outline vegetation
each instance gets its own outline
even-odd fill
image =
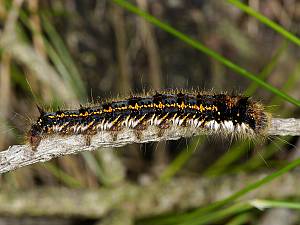
[[[0,39],[0,145],[2,150],[13,144],[22,143],[30,122],[37,116],[36,104],[52,109],[75,107],[79,105],[151,89],[178,88],[192,88],[241,91],[264,103],[275,117],[299,117],[300,96],[298,88],[300,84],[300,68],[298,51],[300,44],[299,35],[300,5],[295,1],[289,4],[279,0],[271,1],[150,1],[144,0],[128,1],[124,0],[102,1],[40,1],[4,0],[0,7],[1,34]],[[300,220],[299,213],[299,192],[286,198],[258,199],[254,193],[249,198],[249,193],[279,184],[271,182],[279,178],[296,173],[299,165],[299,137],[273,137],[267,140],[251,143],[241,141],[232,143],[218,138],[197,137],[190,139],[164,143],[127,146],[118,151],[111,149],[60,158],[50,162],[27,167],[1,176],[1,193],[21,192],[29,190],[38,191],[44,188],[64,187],[71,192],[75,190],[102,190],[124,187],[124,193],[128,188],[128,183],[141,187],[150,183],[157,185],[172,184],[178,178],[186,178],[210,180],[236,175],[240,178],[262,173],[268,174],[250,183],[241,181],[247,184],[231,195],[227,194],[220,200],[215,199],[207,205],[199,205],[179,210],[174,209],[158,212],[148,209],[153,213],[145,217],[131,218],[127,209],[117,213],[120,224],[176,224],[180,225],[221,224],[275,224],[271,219],[278,212],[278,208],[294,219],[281,223],[277,220],[277,224],[298,224]],[[96,224],[98,219],[103,219],[102,224],[119,223],[111,220],[115,212],[102,217],[82,218],[82,224]],[[9,216],[22,215],[34,217],[35,213],[18,212]],[[66,208],[67,220],[72,221],[72,216]],[[282,183],[282,197],[287,190]],[[112,208],[120,210],[120,206],[112,204]],[[0,215],[6,215],[4,210],[0,208]],[[45,213],[45,220],[49,219],[49,214]],[[224,185],[230,187],[225,179]],[[144,206],[147,210],[147,201]]]

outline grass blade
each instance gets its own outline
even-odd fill
[[[269,208],[282,208],[295,209],[300,210],[300,203],[298,202],[280,201],[274,200],[270,200],[257,199],[250,201],[250,204],[254,207],[259,208],[257,209],[263,210]]]

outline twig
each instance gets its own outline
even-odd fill
[[[269,130],[268,131],[268,135],[288,136],[300,136],[300,119],[291,118],[287,119],[279,118],[273,118],[271,122],[271,125]]]
[[[112,135],[112,131],[104,131],[92,136],[91,143],[89,146],[85,145],[85,137],[82,135],[76,135],[61,137],[63,136],[55,136],[43,139],[37,149],[37,151],[33,151],[29,145],[15,145],[4,151],[0,152],[0,173],[6,172],[25,166],[40,162],[44,162],[54,158],[69,154],[76,154],[83,151],[92,151],[99,148],[110,147],[120,147],[128,144],[137,143],[157,142],[163,140],[176,140],[180,138],[203,134],[203,131],[201,131],[187,127],[172,127],[168,129],[167,128],[163,134],[158,133],[156,127],[150,126],[137,135],[135,130],[124,129],[116,134],[118,135]],[[268,131],[267,135],[278,135],[283,136],[287,135],[296,136],[300,136],[300,119],[295,119],[291,118],[287,119],[274,118]]]
[[[258,173],[249,175],[243,174],[226,176],[215,178],[183,177],[175,178],[166,183],[152,182],[146,185],[123,183],[108,188],[90,189],[69,189],[60,187],[58,188],[41,188],[24,191],[8,190],[2,188],[0,192],[0,216],[44,216],[69,217],[102,218],[108,215],[113,211],[121,209],[134,218],[146,217],[176,211],[181,211],[209,204],[225,198],[251,183],[261,179],[269,174],[266,173]],[[294,198],[299,197],[300,175],[299,170],[295,170],[275,180],[271,184],[265,185],[243,197],[244,201],[254,199],[267,199],[271,198],[276,199]]]

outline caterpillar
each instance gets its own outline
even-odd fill
[[[61,110],[53,112],[46,112],[38,106],[40,115],[35,123],[33,123],[28,133],[29,142],[33,150],[37,148],[41,140],[45,137],[53,135],[85,135],[89,137],[103,131],[110,131],[115,134],[125,128],[135,130],[137,135],[148,127],[153,126],[157,128],[157,131],[163,133],[163,131],[172,127],[190,127],[207,134],[211,134],[232,135],[240,137],[253,137],[260,136],[266,133],[270,123],[270,114],[265,111],[263,105],[246,96],[240,95],[229,95],[225,93],[215,94],[203,92],[194,92],[175,91],[171,92],[157,92],[151,95],[138,95],[123,99],[101,103],[95,105],[91,107],[85,107],[81,105],[79,109],[67,110]]]

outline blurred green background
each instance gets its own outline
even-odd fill
[[[178,88],[241,92],[262,102],[275,117],[299,117],[300,95],[300,39],[300,2],[296,0],[255,0],[243,1],[173,0],[163,1],[153,0],[75,1],[1,0],[0,8],[0,149],[5,150],[11,145],[24,143],[24,135],[38,115],[36,103],[50,110],[61,108],[77,108],[79,104],[125,96],[146,91]],[[186,224],[237,224],[300,224],[300,169],[291,169],[299,165],[299,150],[300,142],[298,137],[273,137],[253,143],[242,141],[232,143],[226,139],[211,137],[196,137],[177,141],[131,145],[118,149],[104,149],[61,158],[27,167],[0,176],[0,224]]]

